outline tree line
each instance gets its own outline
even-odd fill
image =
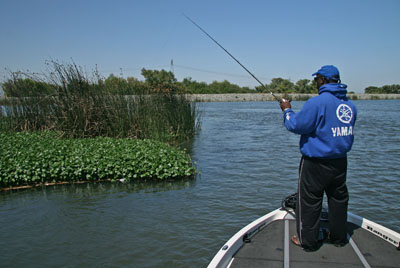
[[[248,87],[241,87],[226,80],[221,82],[217,81],[210,83],[200,82],[196,81],[191,78],[185,78],[179,82],[171,71],[161,70],[151,70],[143,68],[140,74],[146,79],[142,81],[134,77],[123,78],[111,74],[106,78],[97,77],[93,83],[99,85],[109,93],[115,95],[128,95],[160,93],[176,93],[199,94],[216,94],[239,93],[267,93],[271,92],[278,93],[301,93],[316,94],[318,91],[314,80],[302,79],[294,83],[288,79],[280,78],[273,78],[270,83],[265,84],[265,88],[261,86],[257,86],[252,89]],[[2,83],[3,90],[6,97],[11,97],[51,95],[57,91],[58,81],[53,81],[53,83],[48,83],[49,79],[45,80],[38,75],[28,74],[20,72],[14,72],[9,79]],[[365,94],[400,94],[400,85],[386,85],[382,87],[369,86],[365,90]]]
[[[385,85],[381,87],[379,87],[371,86],[366,88],[365,91],[366,94],[400,94],[400,85],[398,84],[394,84],[392,85]]]

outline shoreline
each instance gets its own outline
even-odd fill
[[[229,93],[227,94],[186,94],[186,98],[193,102],[246,102],[271,101],[276,101],[274,97],[269,93]],[[373,94],[356,93],[352,94],[347,94],[348,98],[352,100],[395,100],[400,99],[400,94]],[[317,94],[288,93],[290,94],[274,93],[278,98],[282,98],[284,96],[289,96],[291,100],[296,101],[305,101],[312,97],[319,95]],[[5,105],[10,102],[15,98],[12,97],[8,98],[0,95],[0,105]]]
[[[196,102],[230,102],[265,101],[276,101],[272,95],[268,93],[233,93],[229,94],[187,94],[187,98],[191,101]],[[393,100],[400,99],[400,94],[347,94],[348,98],[352,100]],[[294,101],[303,101],[307,100],[312,97],[317,96],[317,94],[307,94],[292,93],[286,94]],[[279,94],[275,94],[278,98],[282,98],[283,94]]]

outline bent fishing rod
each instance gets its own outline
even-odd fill
[[[268,91],[268,90],[264,84],[241,63],[228,51],[221,45],[211,36],[202,28],[199,25],[186,15],[185,14],[181,14],[184,16],[193,24],[198,28],[205,34],[222,49],[233,59],[246,71],[261,85],[264,89]],[[278,102],[279,102],[283,101],[277,97],[271,90],[270,93]]]

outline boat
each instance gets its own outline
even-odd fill
[[[328,210],[325,205],[321,211],[320,226],[320,237],[324,244],[316,251],[308,252],[293,244],[290,239],[296,232],[295,212],[293,207],[286,207],[282,201],[282,207],[275,210],[257,219],[243,228],[230,238],[220,249],[209,264],[207,268],[231,268],[282,267],[286,268],[293,267],[321,268],[338,267],[382,267],[389,268],[400,267],[400,234],[379,224],[349,212],[347,221],[348,243],[341,247],[328,243],[327,238],[323,242],[324,234],[329,233]]]

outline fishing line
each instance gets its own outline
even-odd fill
[[[211,36],[202,28],[195,22],[193,20],[183,13],[182,15],[184,16],[193,24],[198,28],[205,34],[213,41],[222,49],[233,59],[245,70],[261,85],[264,89],[268,91],[268,90],[262,82],[254,75],[242,64],[228,51],[221,45]],[[272,91],[270,91],[270,94],[279,102],[281,102],[281,100],[274,95]]]

